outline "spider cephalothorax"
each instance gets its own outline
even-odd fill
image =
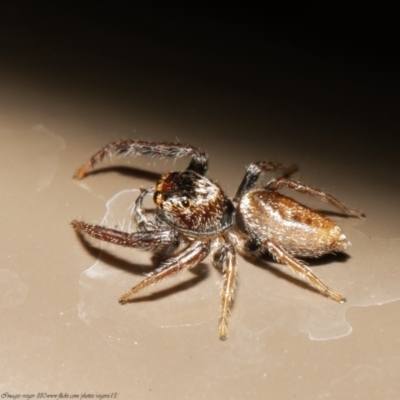
[[[227,336],[227,321],[235,290],[237,270],[236,251],[244,255],[256,256],[268,252],[277,260],[289,267],[325,295],[339,302],[345,302],[344,297],[327,286],[297,257],[317,257],[327,253],[345,250],[349,243],[341,229],[334,221],[319,213],[278,192],[279,188],[284,187],[316,197],[333,205],[347,216],[362,218],[363,214],[349,209],[331,195],[289,178],[293,168],[286,168],[282,164],[269,162],[258,162],[250,164],[233,200],[229,198],[218,184],[205,177],[208,164],[207,154],[196,147],[179,143],[120,140],[106,146],[96,153],[75,175],[79,179],[84,178],[93,166],[107,155],[142,155],[174,158],[191,156],[191,162],[186,170],[163,174],[154,188],[142,189],[135,203],[135,217],[137,232],[125,232],[76,220],[71,223],[79,233],[85,233],[98,239],[120,245],[147,250],[161,256],[162,263],[143,280],[120,298],[121,305],[129,302],[135,293],[184,269],[192,268],[212,253],[214,266],[223,273],[221,316],[219,328],[219,338],[224,341]],[[270,180],[264,188],[256,188],[256,184],[265,171],[279,171],[283,172],[278,178]],[[144,197],[152,194],[156,207],[154,215],[148,216],[142,205]]]
[[[196,237],[211,237],[220,234],[232,226],[234,214],[234,207],[232,202],[224,193],[218,184],[191,170],[187,170],[183,172],[171,172],[163,175],[157,184],[154,196],[154,200],[156,204],[162,211],[160,214],[162,219],[172,227],[176,228],[179,232]]]

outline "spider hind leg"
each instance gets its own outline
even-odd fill
[[[327,202],[331,204],[346,215],[349,216],[362,219],[365,219],[365,215],[358,211],[350,209],[347,207],[340,201],[332,195],[323,191],[304,184],[296,180],[285,178],[287,177],[276,178],[272,180],[266,185],[265,189],[270,190],[276,191],[282,187],[286,187],[297,192],[313,196],[322,201]]]
[[[319,278],[312,272],[310,268],[306,266],[303,262],[299,260],[294,257],[280,246],[275,244],[271,241],[267,241],[266,246],[267,250],[271,253],[273,257],[283,264],[287,266],[294,272],[298,274],[305,280],[320,292],[324,295],[340,303],[346,302],[346,299],[339,293],[334,291],[330,288]]]

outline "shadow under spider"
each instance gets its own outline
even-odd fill
[[[160,258],[152,257],[150,258],[152,265],[135,264],[115,255],[108,251],[94,246],[82,235],[78,233],[78,235],[86,251],[92,256],[110,266],[110,268],[117,268],[120,270],[140,276],[145,280],[145,275],[158,267],[160,262]],[[156,291],[150,294],[133,298],[128,303],[147,301],[152,301],[189,289],[205,279],[209,276],[209,269],[207,264],[201,263],[187,270],[196,276],[185,281],[158,291],[155,285]]]
[[[151,265],[136,264],[123,258],[117,256],[113,254],[109,251],[92,245],[81,233],[77,233],[79,237],[82,244],[87,252],[95,258],[103,262],[111,267],[117,268],[123,271],[129,272],[134,274],[143,276],[148,269],[152,269]]]
[[[153,172],[143,169],[135,167],[117,166],[106,166],[108,167],[99,168],[89,171],[85,176],[85,177],[98,175],[99,174],[114,172],[118,173],[118,174],[133,178],[147,180],[152,181],[156,181],[160,178],[161,174]]]
[[[150,301],[154,301],[171,295],[176,294],[182,291],[188,290],[198,284],[209,276],[209,269],[207,265],[200,263],[195,267],[188,270],[189,271],[196,275],[195,276],[183,282],[181,282],[165,289],[157,290],[153,292],[152,293],[140,296],[137,296],[129,300],[128,303],[136,303]]]
[[[330,210],[322,209],[312,209],[315,211],[325,216],[330,217],[335,217],[343,219],[351,219],[355,217],[353,217],[349,215],[344,214],[339,211]]]

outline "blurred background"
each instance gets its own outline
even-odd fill
[[[261,147],[266,157],[280,158],[282,154],[270,154],[263,150],[276,146],[291,154],[293,158],[306,154],[317,162],[319,158],[346,171],[360,168],[363,161],[371,168],[376,185],[393,186],[389,172],[397,168],[396,158],[387,154],[399,145],[397,111],[399,105],[398,88],[398,53],[396,49],[396,26],[391,23],[390,10],[363,9],[363,15],[339,8],[292,3],[266,11],[249,7],[214,8],[132,5],[128,2],[71,5],[22,2],[7,2],[2,6],[0,33],[2,87],[10,92],[2,105],[3,109],[14,106],[19,88],[27,89],[26,106],[33,112],[32,106],[45,96],[52,99],[52,119],[57,117],[56,106],[67,108],[75,118],[104,110],[116,116],[121,126],[106,127],[101,120],[98,132],[112,130],[117,135],[130,135],[134,126],[139,134],[149,138],[162,130],[170,139],[180,127],[180,140],[185,141],[182,131],[199,138],[199,147],[211,140],[221,148],[228,142],[237,144],[241,150]],[[140,132],[140,123],[153,124],[146,132]],[[85,108],[73,108],[76,102],[84,103]],[[341,165],[347,157],[352,165]]]

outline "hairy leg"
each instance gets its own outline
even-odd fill
[[[176,236],[173,230],[168,230],[142,231],[130,233],[116,230],[99,225],[91,224],[76,220],[73,220],[71,223],[75,230],[81,234],[85,233],[94,238],[121,246],[128,247],[138,248],[146,250],[153,250],[158,248],[161,246],[167,246],[173,244],[176,240]]]
[[[342,295],[336,292],[331,289],[325,284],[302,262],[291,255],[281,247],[270,241],[266,244],[267,250],[279,261],[284,264],[288,266],[293,271],[297,273],[304,279],[317,289],[323,294],[340,303],[344,303],[346,300]]]
[[[132,296],[144,288],[167,278],[177,273],[182,270],[192,268],[202,261],[210,252],[210,245],[208,241],[195,241],[181,252],[175,256],[170,258],[163,262],[161,266],[150,273],[146,279],[145,279],[122,296],[119,300],[120,304],[125,304],[131,300]]]
[[[143,155],[151,157],[166,158],[179,158],[191,155],[192,159],[188,168],[202,175],[206,173],[208,165],[208,157],[205,152],[193,146],[179,143],[165,142],[155,142],[128,139],[116,141],[105,146],[91,157],[74,175],[78,179],[84,178],[87,174],[95,165],[103,160],[107,156],[122,156],[126,157]]]
[[[222,301],[221,306],[221,313],[219,329],[219,336],[220,340],[227,340],[227,321],[230,314],[230,310],[233,302],[236,285],[237,268],[236,259],[236,253],[234,248],[231,244],[225,243],[214,255],[214,266],[224,274],[224,278],[222,287],[221,296]]]
[[[298,192],[314,196],[320,200],[331,204],[341,211],[346,215],[362,219],[365,218],[365,215],[356,210],[352,210],[348,208],[336,198],[330,194],[304,184],[298,181],[283,177],[276,179],[272,180],[267,184],[265,188],[269,190],[277,190],[282,187],[287,187]]]
[[[143,201],[145,197],[149,194],[154,194],[155,190],[154,188],[149,188],[145,189],[140,189],[140,193],[137,199],[136,199],[134,208],[135,212],[135,218],[139,231],[153,231],[159,229],[155,221],[152,221],[147,218],[145,209],[143,207]]]
[[[265,172],[269,171],[273,172],[279,170],[283,171],[283,176],[288,176],[293,173],[297,170],[297,166],[294,165],[287,167],[280,163],[263,161],[259,162],[256,162],[249,165],[246,170],[246,173],[239,187],[235,196],[234,200],[237,201],[246,193],[254,187],[257,182],[262,176]]]

